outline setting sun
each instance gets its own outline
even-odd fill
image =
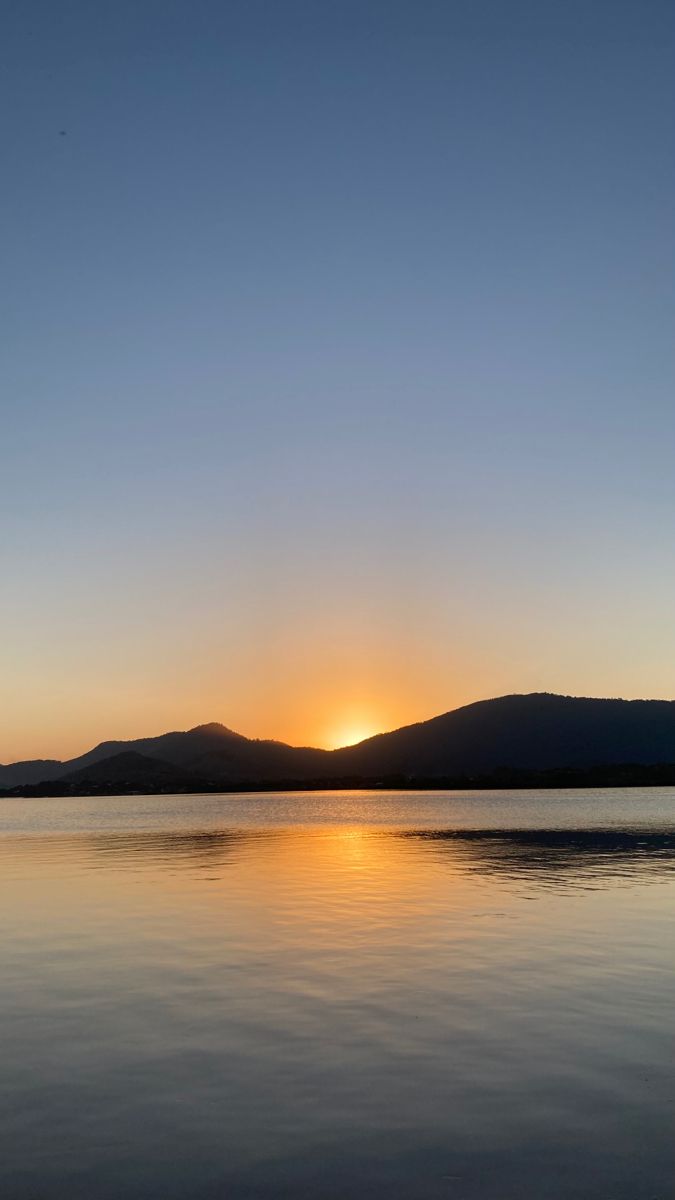
[[[328,735],[326,742],[328,748],[335,749],[346,746],[354,745],[366,739],[375,735],[379,730],[372,725],[368,725],[364,724],[345,725],[341,727],[336,731]]]

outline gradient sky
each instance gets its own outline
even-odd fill
[[[2,279],[0,760],[75,754],[104,737],[134,737],[217,719],[246,734],[328,745],[422,718],[484,696],[538,689],[592,695],[675,697],[675,403],[673,354],[673,6],[669,0],[454,0],[265,2],[24,0],[3,5],[0,83]]]

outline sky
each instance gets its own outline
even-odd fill
[[[486,696],[543,690],[582,695],[675,697],[675,375],[672,346],[675,187],[673,147],[675,10],[669,0],[416,0],[118,1],[24,0],[3,5],[0,43],[2,392],[0,399],[0,760],[71,756],[104,739],[143,736],[217,719],[247,735],[329,746],[424,718]]]

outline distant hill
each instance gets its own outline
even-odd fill
[[[566,768],[584,768],[621,763],[654,764],[675,762],[675,701],[573,698],[545,693],[534,693],[480,701],[418,724],[374,737],[337,752],[345,772],[372,775],[381,772],[431,776],[484,772],[504,768],[539,770]]]
[[[190,772],[174,765],[134,751],[126,751],[103,759],[62,776],[60,782],[68,784],[112,784],[136,788],[149,785],[158,786],[165,784],[175,785],[182,783],[196,782],[196,777]]]
[[[156,737],[124,742],[104,742],[85,754],[65,765],[69,772],[76,770],[80,772],[96,763],[129,750],[171,764],[203,779],[266,780],[299,777],[322,772],[331,752],[309,748],[296,748],[277,741],[249,739],[216,722],[198,726],[188,732],[173,732]]]
[[[64,769],[64,764],[57,760],[31,760],[7,765],[0,765],[0,788],[7,789],[28,784],[36,784],[46,779],[58,778]]]
[[[292,747],[276,741],[249,739],[215,722],[183,732],[172,732],[154,737],[123,741],[105,741],[79,757],[64,762],[18,763],[0,767],[0,789],[52,780],[63,780],[77,774],[79,781],[98,763],[132,752],[170,764],[202,779],[266,780],[301,777],[321,773],[330,752],[318,749]]]
[[[170,784],[257,784],[398,779],[405,781],[444,779],[488,775],[492,773],[594,770],[624,764],[650,766],[675,763],[675,702],[577,698],[537,693],[509,696],[477,702],[417,724],[372,737],[356,745],[332,751],[290,746],[279,742],[248,739],[216,723],[144,739],[103,742],[85,754],[62,764],[51,761],[12,764],[0,768],[0,789],[60,780],[64,785],[94,783],[131,784],[131,780]]]

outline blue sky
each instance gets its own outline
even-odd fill
[[[667,3],[121,3],[103,6],[75,2],[8,6],[2,39],[3,241],[2,560],[0,701],[4,714],[0,758],[75,752],[103,736],[132,736],[219,718],[247,733],[329,744],[351,729],[369,732],[499,692],[542,689],[591,694],[675,696],[673,301],[673,8]]]

